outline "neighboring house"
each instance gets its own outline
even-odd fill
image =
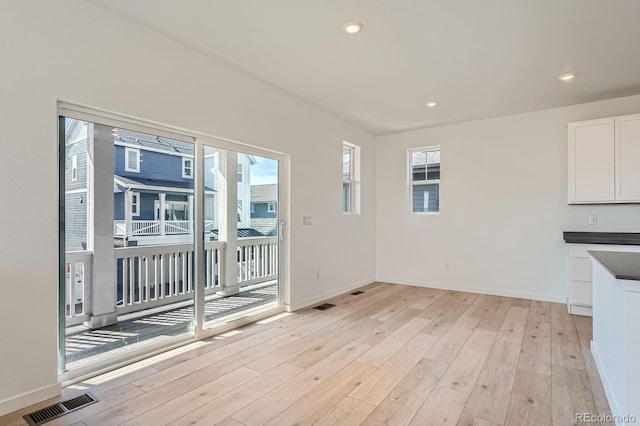
[[[87,250],[89,237],[87,216],[89,200],[87,182],[88,171],[87,152],[87,127],[83,121],[66,119],[65,128],[65,242],[67,251],[82,251]]]
[[[267,236],[272,236],[277,235],[278,205],[278,184],[267,184],[265,185],[255,185],[251,186],[251,228],[255,229]]]
[[[186,243],[193,241],[194,181],[194,146],[190,143],[123,129],[114,129],[114,173],[113,177],[114,215],[114,237],[116,246]],[[65,164],[65,179],[66,243],[67,251],[88,250],[90,234],[89,223],[90,171],[88,165],[89,140],[86,122],[68,119],[65,124],[66,147]],[[205,189],[204,212],[204,232],[209,235],[218,228],[217,172],[219,164],[218,151],[210,149],[204,159],[204,183]],[[251,193],[250,168],[256,161],[251,155],[238,154],[238,229],[250,228],[251,214],[248,206]]]
[[[114,135],[114,152],[115,158],[114,181],[114,235],[124,239],[126,245],[139,245],[188,242],[192,240],[193,226],[193,215],[194,151],[193,144],[167,138],[121,129],[116,129]],[[215,189],[205,188],[206,198],[214,198]]]

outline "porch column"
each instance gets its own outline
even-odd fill
[[[189,210],[188,219],[188,224],[189,234],[193,236],[194,224],[194,196],[189,194],[188,199]]]
[[[237,153],[228,151],[219,151],[220,171],[220,177],[218,186],[220,211],[218,224],[219,226],[219,240],[226,242],[223,288],[218,294],[226,296],[234,295],[239,293],[238,273],[239,269],[239,264],[237,250],[237,218],[238,214],[237,199]]]
[[[93,124],[88,127],[88,160],[93,171],[93,176],[90,182],[89,192],[93,194],[89,215],[93,215],[92,227],[93,245],[90,249],[93,253],[92,283],[91,292],[91,312],[86,325],[93,329],[100,328],[117,322],[116,304],[116,282],[113,220],[114,222],[114,138],[112,134],[112,127],[103,125]]]
[[[166,232],[165,227],[165,202],[166,194],[164,193],[160,193],[159,196],[159,209],[160,231],[160,235],[165,235]]]
[[[133,194],[131,190],[127,190],[124,194],[125,224],[126,229],[125,236],[125,242],[133,235],[132,224],[132,214]]]

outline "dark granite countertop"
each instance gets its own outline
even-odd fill
[[[589,250],[588,253],[595,259],[617,279],[640,281],[640,253],[628,252],[602,251],[597,251]]]
[[[603,232],[564,232],[563,235],[565,243],[586,244],[601,244],[624,245],[640,245],[640,233]]]

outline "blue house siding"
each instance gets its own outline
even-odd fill
[[[81,251],[87,249],[87,146],[86,139],[81,141],[65,145],[65,238],[66,250],[71,251]],[[74,182],[72,178],[72,161],[73,156],[77,156],[77,178]]]
[[[251,215],[251,218],[270,218],[274,219],[277,218],[277,203],[275,212],[268,212],[268,203],[259,203],[255,202],[257,203],[253,203],[253,207]]]
[[[124,207],[124,193],[115,193],[114,196],[114,220],[125,220]]]
[[[87,183],[87,145],[86,140],[66,145],[65,150],[65,187],[66,191],[71,191],[81,189],[86,189]],[[72,157],[77,155],[77,181],[72,181]]]
[[[154,179],[161,181],[192,183],[193,179],[182,177],[182,156],[166,154],[152,151],[147,151],[142,148],[140,150],[140,173],[125,171],[125,147],[117,145],[115,147],[115,174],[120,176],[133,178]]]
[[[80,193],[65,194],[65,245],[67,251],[80,251],[87,250],[87,195],[84,191]]]

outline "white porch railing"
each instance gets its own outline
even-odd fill
[[[122,314],[189,299],[193,297],[195,282],[193,278],[193,244],[183,244],[179,245],[150,246],[115,248],[115,254],[117,273],[117,303],[116,307],[118,314]],[[221,266],[223,262],[224,242],[205,242],[205,288],[207,293],[218,291],[222,288]]]
[[[132,236],[161,235],[161,220],[134,220],[131,222]],[[165,220],[165,235],[186,234],[190,234],[189,225],[189,221],[183,220]],[[127,228],[125,220],[114,220],[114,236],[126,236]],[[215,229],[213,220],[207,220],[204,224],[204,231],[207,233]]]
[[[149,220],[137,220],[131,222],[131,229],[132,235],[160,235],[160,227],[161,223],[159,221]]]
[[[261,282],[277,279],[278,273],[278,237],[270,237],[244,238],[238,239],[238,281],[241,286],[247,286]]]
[[[190,221],[186,220],[168,220],[164,221],[164,234],[162,231],[160,220],[133,220],[131,223],[131,236],[167,235],[184,234],[190,234]],[[127,232],[126,220],[114,220],[114,236],[126,236]]]
[[[190,221],[186,220],[169,220],[165,222],[165,234],[182,234],[190,232]],[[160,223],[158,221],[158,226]]]
[[[196,285],[194,278],[194,255],[192,243],[171,245],[142,246],[119,248],[115,248],[116,286],[116,310],[119,315],[191,299]],[[239,238],[237,251],[238,267],[237,283],[242,287],[278,279],[278,237]],[[88,251],[66,253],[67,274],[66,287],[66,322],[68,326],[78,324],[87,320],[91,314],[91,285],[93,253]],[[225,287],[224,278],[225,253],[226,243],[222,241],[206,241],[205,246],[204,279],[205,295],[221,291]]]
[[[89,251],[73,251],[66,253],[65,264],[65,313],[67,325],[75,325],[87,320],[90,308],[87,304],[91,299],[93,252]]]

